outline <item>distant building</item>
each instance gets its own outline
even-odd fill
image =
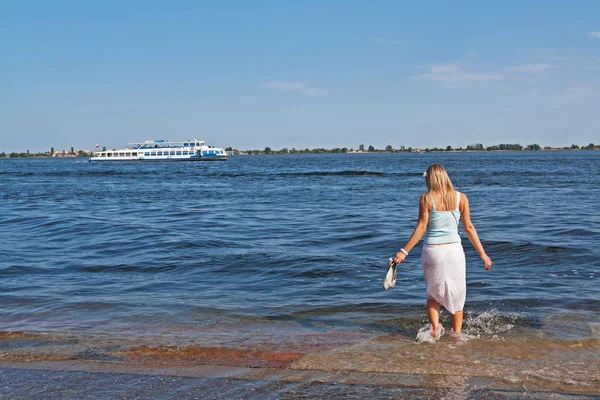
[[[52,157],[76,157],[78,156],[80,152],[84,152],[87,154],[91,154],[92,150],[73,149],[75,150],[72,152],[69,150],[55,150],[53,154],[52,153]]]

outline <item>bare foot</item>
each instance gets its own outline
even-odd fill
[[[433,326],[432,328],[431,335],[432,337],[436,337],[437,335],[438,327]]]

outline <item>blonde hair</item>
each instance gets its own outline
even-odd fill
[[[454,209],[456,206],[456,196],[454,187],[444,167],[438,164],[432,164],[427,169],[425,173],[426,182],[428,189],[427,193],[432,196],[437,195],[438,201],[441,200],[441,204],[437,204],[437,209],[450,210]],[[426,196],[427,202],[430,202],[430,196]]]

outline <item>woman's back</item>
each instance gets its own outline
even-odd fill
[[[430,191],[427,195],[431,208],[429,215],[429,219],[425,235],[424,244],[460,243],[461,239],[458,233],[458,225],[460,220],[461,214],[459,210],[460,202],[460,192],[453,190],[454,194],[450,193],[446,196]],[[439,210],[437,205],[441,203]]]

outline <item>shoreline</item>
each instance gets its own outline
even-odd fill
[[[478,376],[467,376],[448,374],[412,374],[377,372],[333,372],[317,370],[300,370],[276,368],[246,368],[216,366],[194,366],[124,365],[102,362],[69,362],[0,363],[0,379],[10,382],[10,385],[0,388],[0,397],[45,398],[52,397],[66,399],[92,396],[96,398],[171,398],[175,393],[177,398],[203,399],[222,398],[263,398],[267,396],[317,399],[325,397],[346,398],[353,396],[367,398],[382,398],[413,397],[440,398],[449,396],[460,399],[473,398],[521,398],[544,399],[556,395],[567,398],[600,393],[565,390],[550,390],[531,384],[513,384]]]
[[[273,395],[274,386],[288,390],[305,390],[307,398],[322,398],[321,392],[308,390],[316,385],[333,391],[332,396],[355,391],[360,397],[371,397],[373,390],[391,396],[405,395],[404,391],[432,395],[449,391],[471,398],[497,395],[546,397],[550,394],[574,395],[600,395],[600,367],[596,364],[600,353],[600,337],[574,340],[550,338],[541,330],[458,339],[447,334],[435,343],[417,343],[412,335],[359,330],[349,332],[332,329],[326,332],[309,331],[291,341],[272,341],[282,333],[274,326],[271,335],[249,335],[242,332],[227,332],[234,341],[219,339],[225,332],[212,332],[206,337],[192,337],[190,333],[182,333],[170,343],[168,338],[136,338],[100,333],[89,337],[66,332],[0,332],[0,378],[10,382],[8,386],[0,384],[0,397],[25,396],[30,393],[49,395],[48,388],[55,387],[54,397],[67,398],[67,394],[80,394],[93,383],[95,398],[124,397],[131,390],[149,390],[145,397],[160,398],[160,392],[156,392],[156,383],[170,382],[168,393],[213,389],[216,396],[224,390],[240,391],[243,398],[261,391]],[[209,343],[216,338],[224,344],[219,346]]]
[[[251,151],[241,151],[237,153],[234,152],[232,155],[295,155],[320,154],[415,154],[438,153],[446,154],[455,153],[509,153],[513,152],[520,153],[533,152],[531,153],[544,152],[581,151],[600,151],[600,149],[568,149],[554,148],[552,149],[526,150],[527,149],[519,150],[431,150],[427,151],[423,150],[405,151],[384,151],[386,150],[369,152],[370,151],[338,152],[327,151],[319,152],[296,152],[280,153],[275,151],[271,153],[263,153],[265,152],[254,153]],[[86,159],[91,156],[35,156],[36,155],[22,157],[24,156],[11,157],[8,155],[5,157],[0,157],[0,160],[5,159]]]

